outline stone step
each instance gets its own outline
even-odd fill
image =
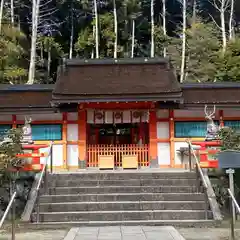
[[[67,187],[86,186],[84,187],[91,186],[142,186],[192,186],[196,184],[196,180],[194,179],[138,179],[118,180],[83,180],[79,179],[67,180],[69,179],[63,180],[59,180],[55,179],[57,180],[52,180],[49,184],[49,186],[54,187]]]
[[[67,213],[68,211],[72,212],[79,211],[112,211],[135,210],[168,210],[166,209],[173,210],[205,210],[205,201],[134,201],[124,201],[122,202],[78,202],[74,203],[70,202],[68,203],[48,203],[40,204],[40,212],[60,212],[64,209]]]
[[[221,224],[216,221],[212,220],[196,220],[190,219],[192,220],[146,220],[124,221],[82,221],[60,222],[43,222],[35,223],[37,222],[29,223],[23,223],[19,222],[17,225],[18,229],[23,231],[30,230],[41,230],[51,229],[55,230],[60,229],[68,229],[71,227],[84,227],[82,226],[88,227],[111,226],[117,226],[121,225],[126,226],[164,226],[185,227],[183,228],[192,227],[204,228],[207,227],[216,227],[220,225]]]
[[[49,188],[49,193],[50,195],[69,194],[80,194],[87,193],[91,194],[110,193],[142,193],[146,192],[151,193],[172,193],[170,192],[179,193],[191,193],[196,192],[196,187],[194,186],[117,186],[93,187],[87,186],[89,187],[63,187]]]
[[[55,173],[51,175],[51,181],[58,180],[62,181],[61,180],[65,181],[66,179],[71,180],[119,180],[140,179],[151,179],[149,180],[156,179],[195,179],[196,177],[195,172],[154,172],[148,171],[150,172],[138,171],[136,170],[132,171],[124,170],[126,171],[122,171],[118,172],[119,171],[106,172],[102,171],[90,172],[68,173],[61,173],[55,174]]]
[[[110,194],[106,193],[102,194],[85,194],[77,195],[79,194],[65,195],[42,195],[40,198],[40,203],[47,203],[76,202],[90,202],[117,201],[204,201],[204,194],[202,193],[109,193]]]
[[[154,211],[150,210],[146,210],[136,211],[132,210],[130,211],[88,211],[66,212],[40,212],[39,216],[40,222],[56,222],[60,221],[64,222],[73,221],[117,221],[138,220],[196,220],[205,219],[205,212],[202,210],[156,210]],[[212,219],[212,213],[208,211],[208,219]],[[36,213],[33,213],[32,218],[33,221],[36,221]]]

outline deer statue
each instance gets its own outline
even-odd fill
[[[32,140],[32,132],[31,125],[32,119],[28,117],[25,117],[25,123],[22,129],[23,131],[23,140],[21,140],[25,143],[30,143],[34,142]]]
[[[206,104],[204,109],[205,117],[207,120],[207,132],[206,139],[204,140],[208,141],[215,140],[217,139],[217,135],[219,128],[214,122],[213,118],[215,118],[216,106],[214,105],[212,110],[208,110],[208,106]]]

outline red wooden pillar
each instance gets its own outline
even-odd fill
[[[62,130],[63,136],[62,134],[63,146],[63,168],[67,169],[66,168],[68,167],[67,160],[67,113],[63,113],[63,121]]]
[[[150,167],[159,167],[158,165],[158,161],[157,144],[157,121],[156,110],[154,109],[155,110],[150,110],[149,119],[149,162]]]
[[[87,165],[86,160],[87,153],[86,144],[86,136],[87,118],[87,113],[85,109],[79,109],[78,116],[78,136],[79,142],[78,146],[79,152],[79,167],[82,168],[86,168]]]

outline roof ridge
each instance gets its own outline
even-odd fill
[[[122,64],[130,65],[139,64],[169,64],[170,60],[169,58],[157,57],[159,58],[142,58],[138,57],[140,58],[120,58],[116,59],[112,58],[96,59],[77,59],[79,58],[71,59],[63,59],[63,65],[72,66],[91,65],[112,65],[117,64],[115,65]]]

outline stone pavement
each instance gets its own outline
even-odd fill
[[[69,231],[64,240],[136,240],[185,240],[178,232],[174,227],[168,226],[157,227],[147,226],[111,226],[107,227],[89,227],[73,228]]]

